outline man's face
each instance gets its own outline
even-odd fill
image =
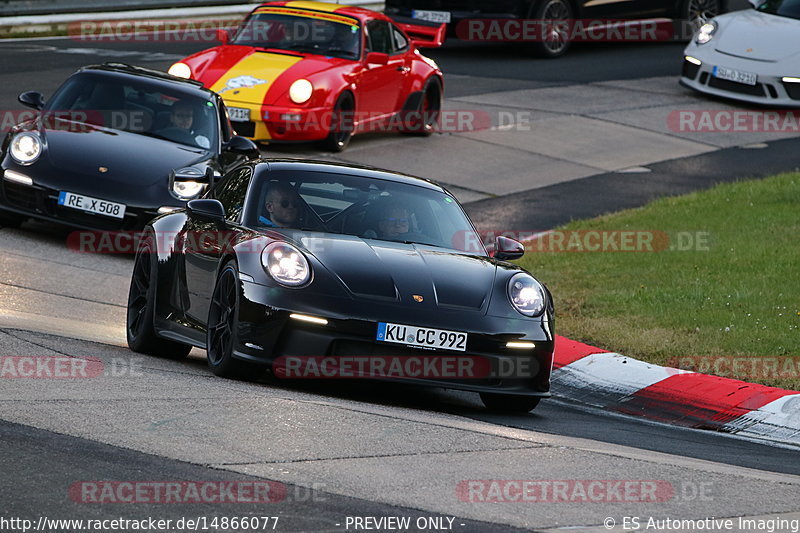
[[[295,224],[298,218],[298,213],[299,207],[297,198],[281,192],[272,193],[266,204],[267,211],[270,213],[270,220],[275,224],[282,227],[286,227]]]
[[[407,210],[403,209],[391,209],[387,212],[387,216],[380,221],[380,228],[381,232],[384,237],[395,237],[409,232],[409,214]]]
[[[172,110],[172,121],[174,126],[187,130],[191,129],[193,121],[193,113],[191,108],[186,106],[181,106]]]

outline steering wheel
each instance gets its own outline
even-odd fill
[[[191,132],[175,126],[171,126],[157,131],[158,134],[176,142],[193,146],[197,146],[195,139]]]

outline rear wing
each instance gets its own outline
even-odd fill
[[[430,22],[422,20],[399,16],[390,16],[396,25],[404,31],[410,38],[413,44],[418,48],[435,48],[440,47],[444,44],[447,27],[445,23]]]

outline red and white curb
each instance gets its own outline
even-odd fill
[[[624,414],[685,427],[707,429],[786,444],[800,445],[800,391],[793,391],[651,364],[557,336],[552,384],[554,395],[574,402]]]

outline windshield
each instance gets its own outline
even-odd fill
[[[361,42],[361,32],[359,24],[356,19],[335,14],[278,7],[266,7],[258,9],[246,20],[233,39],[232,44],[279,49],[350,59],[360,58]]]
[[[800,0],[767,0],[759,5],[758,10],[767,13],[786,17],[796,19],[800,19]]]
[[[254,229],[287,228],[350,235],[372,240],[422,244],[480,255],[486,254],[471,223],[457,202],[448,194],[423,187],[390,181],[335,173],[278,171],[274,170],[262,174],[251,190],[245,225]]]
[[[216,108],[212,101],[174,91],[164,90],[158,85],[148,84],[146,80],[124,80],[98,73],[85,72],[74,75],[62,86],[48,103],[44,111],[55,116],[68,116],[70,120],[162,139],[196,148],[207,149],[217,145],[219,129]]]

